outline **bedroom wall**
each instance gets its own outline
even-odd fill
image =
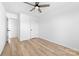
[[[6,35],[7,37],[6,32],[7,34],[6,29],[6,15],[5,10],[1,2],[0,4],[0,54],[1,54],[3,49],[5,45],[6,39],[7,38]]]
[[[47,11],[50,13],[48,13],[42,17],[40,17],[40,18],[39,21],[40,19],[39,24],[39,36],[47,39],[48,40],[59,44],[65,46],[79,51],[79,45],[78,47],[79,43],[79,6],[78,8],[79,4],[79,3],[69,3],[66,5],[65,6],[66,2],[65,4],[63,2],[63,6],[59,6],[59,7],[57,10],[56,8],[54,9],[53,8],[54,12],[53,10],[52,12],[52,7],[50,11]],[[60,4],[62,4],[61,2]],[[54,13],[56,14],[53,14]],[[56,11],[55,10],[56,9]]]

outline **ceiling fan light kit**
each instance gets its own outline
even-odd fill
[[[36,9],[41,13],[42,13],[41,9],[39,8],[45,7],[49,7],[51,5],[47,4],[39,5],[40,2],[35,2],[35,4],[27,3],[29,2],[23,2],[29,5],[33,6],[33,8],[29,11],[32,11]]]

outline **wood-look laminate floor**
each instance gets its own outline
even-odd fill
[[[11,39],[11,42],[9,44],[7,43],[3,51],[2,56],[79,56],[79,52],[73,50],[65,47],[52,42],[50,42],[46,40],[38,38],[32,38],[34,39],[27,40],[20,42],[19,40],[15,39]]]

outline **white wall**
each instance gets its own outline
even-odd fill
[[[74,4],[72,6],[72,4],[65,6],[65,8],[67,8],[69,9],[63,9],[64,7],[61,6],[62,7],[61,10],[59,6],[58,12],[59,10],[59,12],[55,14],[53,14],[54,11],[49,11],[49,13],[44,16],[43,17],[38,20],[40,20],[39,25],[39,33],[40,37],[46,38],[50,41],[55,42],[64,46],[74,49],[79,51],[79,45],[78,47],[79,43],[79,8],[77,7],[77,8],[73,6],[77,3]],[[73,8],[71,9],[67,7],[69,7],[69,6]],[[77,5],[75,6],[79,6],[79,5]],[[52,10],[52,8],[50,9]]]
[[[6,32],[7,34],[6,29],[6,15],[5,10],[2,4],[1,2],[0,5],[0,55],[5,45],[6,39]]]

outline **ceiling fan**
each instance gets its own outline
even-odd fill
[[[39,5],[40,2],[36,2],[33,4],[32,4],[28,2],[23,2],[29,5],[33,6],[33,8],[29,11],[32,11],[36,9],[41,13],[42,12],[40,8],[45,7],[49,7],[51,5],[47,4]]]

